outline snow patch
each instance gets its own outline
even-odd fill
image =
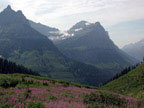
[[[88,22],[84,24],[87,26],[92,24]]]
[[[65,36],[69,36],[71,35],[67,32],[63,32],[61,33]]]
[[[80,29],[76,29],[73,31],[77,32],[81,30],[83,30],[83,28],[78,28]]]
[[[59,36],[55,37],[53,36],[49,36],[48,38],[53,41],[55,40],[59,40],[61,38]]]
[[[55,34],[59,34],[61,32],[59,31],[50,31],[49,33]]]
[[[68,38],[74,36],[74,34],[69,34],[68,32],[64,31],[59,31],[59,34],[62,36],[49,36],[48,38],[53,41],[63,40]]]

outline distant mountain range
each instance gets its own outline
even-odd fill
[[[137,42],[133,44],[129,44],[123,47],[122,50],[129,54],[130,56],[134,57],[140,61],[142,61],[144,57],[144,39],[142,40]]]
[[[35,71],[44,76],[49,76],[47,77],[65,80],[83,84],[90,85],[98,86],[99,84],[104,82],[110,78],[111,77],[113,77],[107,71],[103,71],[93,66],[72,60],[63,55],[48,38],[31,27],[31,25],[21,11],[14,12],[16,11],[12,10],[10,6],[7,7],[7,8],[3,10],[0,14],[0,56],[8,59],[22,65]]]
[[[109,37],[108,33],[99,22],[94,23],[90,23],[86,21],[81,21],[76,24],[71,28],[68,31],[69,34],[73,34],[73,36],[66,39],[65,39],[58,41],[55,42],[56,45],[63,54],[75,60],[86,63],[86,64],[90,64],[96,67],[100,68],[104,71],[108,71],[113,74],[120,71],[120,70],[129,65],[134,64],[138,61],[121,50],[117,47]]]

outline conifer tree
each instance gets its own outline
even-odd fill
[[[0,58],[0,73],[6,74],[19,73],[26,74],[39,75],[39,74],[34,72],[30,69],[28,69],[21,65],[16,65],[16,63],[9,61],[6,59]]]

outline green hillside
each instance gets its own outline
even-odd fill
[[[36,76],[30,71],[22,66],[17,65],[14,63],[0,58],[0,108],[144,108],[144,103],[142,99],[140,98],[135,98],[106,90],[98,90],[97,88],[85,85],[75,84],[77,83],[72,83],[60,80],[48,78],[46,77]]]
[[[0,74],[0,108],[138,108],[143,107],[143,104],[140,99],[130,97],[119,94],[114,93],[104,90],[100,90],[86,86],[71,83],[58,80],[51,79],[44,77],[22,74]]]
[[[116,92],[121,93],[125,95],[128,95],[134,97],[140,98],[144,98],[144,63],[141,64],[135,69],[120,77],[119,78],[108,83],[102,87],[100,88],[104,89],[109,90]]]

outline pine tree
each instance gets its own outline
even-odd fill
[[[9,61],[6,59],[0,58],[0,73],[6,74],[10,73],[8,74],[17,73],[28,74],[35,75],[39,75],[39,74],[32,71],[33,70],[28,69],[21,65],[16,65],[16,63]]]

